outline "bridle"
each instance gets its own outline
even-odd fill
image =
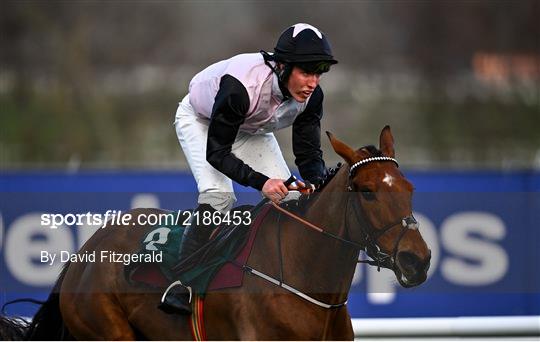
[[[346,230],[349,231],[350,226],[348,211],[352,202],[353,211],[358,222],[363,236],[364,245],[326,231],[275,204],[274,207],[289,216],[301,222],[307,227],[317,231],[328,237],[342,242],[359,250],[364,250],[372,260],[358,260],[358,263],[365,263],[372,266],[377,266],[377,270],[380,271],[381,267],[394,270],[398,248],[400,242],[408,230],[418,230],[419,224],[411,212],[411,214],[377,229],[366,218],[366,216],[358,200],[355,200],[354,196],[348,196],[346,207],[347,208],[346,221]],[[353,182],[356,171],[358,168],[369,163],[390,161],[395,163],[398,168],[400,166],[395,158],[383,156],[377,157],[369,157],[361,160],[353,164],[349,170],[347,186],[347,191],[352,194],[356,193]],[[381,250],[377,243],[378,239],[385,234],[398,225],[401,226],[399,234],[394,242],[391,254],[387,254]]]
[[[396,258],[399,244],[405,234],[409,230],[418,230],[419,225],[412,213],[394,222],[388,224],[381,228],[376,228],[367,220],[364,212],[358,200],[354,200],[354,196],[349,196],[347,203],[347,210],[352,202],[352,206],[363,236],[364,245],[363,249],[372,260],[358,260],[358,263],[365,263],[372,266],[376,266],[379,272],[381,267],[394,270],[396,266]],[[398,168],[400,166],[395,158],[383,156],[371,157],[363,159],[353,164],[350,168],[348,177],[347,192],[355,193],[353,181],[356,171],[359,167],[372,162],[380,162],[389,161],[394,162]],[[378,239],[385,234],[398,225],[402,225],[398,236],[394,242],[391,254],[387,254],[381,250],[377,243]],[[348,232],[350,225],[348,221],[349,215],[346,215],[346,226]]]
[[[412,214],[409,215],[378,229],[374,228],[366,218],[363,210],[360,205],[358,200],[353,199],[352,204],[354,212],[363,234],[364,245],[326,231],[272,202],[272,205],[280,212],[302,223],[306,227],[321,233],[326,236],[351,246],[358,250],[364,250],[368,256],[374,260],[358,260],[358,263],[366,263],[372,266],[377,266],[378,272],[381,268],[395,269],[397,250],[399,243],[408,230],[418,230],[418,223]],[[280,274],[278,279],[253,268],[247,265],[237,265],[249,273],[262,278],[278,286],[283,288],[308,301],[321,307],[328,309],[333,309],[341,307],[347,303],[347,300],[337,304],[330,304],[322,302],[283,282],[283,266],[281,256],[280,227],[278,215],[278,245]],[[382,157],[370,157],[359,161],[353,164],[350,168],[348,178],[347,191],[355,194],[353,180],[356,169],[366,164],[373,162],[377,162],[392,161],[399,167],[397,160],[393,158],[381,156]],[[390,254],[384,253],[377,244],[377,240],[386,233],[398,225],[401,225],[400,232],[394,243],[394,247]],[[350,206],[352,195],[347,198],[346,231],[349,231],[348,209]]]

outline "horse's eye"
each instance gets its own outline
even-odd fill
[[[365,200],[370,201],[376,200],[375,199],[375,193],[370,190],[367,188],[362,188],[361,191],[362,196]]]

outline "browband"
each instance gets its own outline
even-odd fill
[[[378,161],[391,161],[395,163],[398,168],[400,166],[399,165],[396,159],[394,158],[384,156],[380,156],[378,157],[370,157],[359,161],[353,164],[350,168],[349,173],[349,177],[352,177],[356,168],[368,163]]]

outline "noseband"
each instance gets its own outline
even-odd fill
[[[353,196],[349,196],[347,203],[347,209],[352,201],[352,207],[360,227],[365,245],[363,249],[372,260],[359,260],[358,263],[366,263],[373,266],[377,266],[379,272],[381,267],[394,270],[399,243],[408,230],[418,230],[419,224],[412,214],[402,218],[395,222],[390,223],[381,228],[375,228],[366,218],[366,216],[358,200],[354,200]],[[390,157],[381,156],[379,157],[371,157],[358,161],[351,166],[349,171],[347,191],[355,194],[353,180],[356,170],[363,165],[373,162],[377,162],[392,161],[399,167],[397,160]],[[394,242],[391,254],[384,253],[377,244],[378,239],[393,228],[400,225],[400,231],[398,236]],[[347,232],[350,226],[347,214],[346,219]]]

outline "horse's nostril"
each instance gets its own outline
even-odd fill
[[[419,258],[419,257],[412,253],[408,252],[399,252],[397,257],[399,262],[402,266],[402,267],[409,268],[417,269],[420,266],[421,262]]]

